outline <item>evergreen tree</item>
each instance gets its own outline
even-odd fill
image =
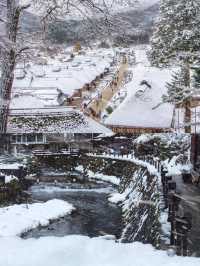
[[[150,59],[153,64],[158,66],[169,65],[173,59],[183,62],[187,61],[192,63],[194,58],[198,54],[200,45],[200,0],[161,0],[160,9],[160,13],[159,18],[155,26],[155,30],[153,36],[151,40],[151,46]]]
[[[186,69],[182,68],[178,71],[173,73],[171,81],[166,83],[167,91],[167,95],[163,95],[163,102],[169,102],[177,106],[177,105],[181,105],[183,102],[189,98],[195,89],[195,88],[196,87],[192,88],[185,87],[186,80],[185,82],[184,76],[185,78],[186,76],[185,70]]]
[[[200,43],[200,0],[162,0],[160,6],[160,13],[151,42],[152,48],[150,52],[150,59],[153,65],[160,66],[164,66],[179,62],[181,66],[181,71],[174,76],[171,84],[167,84],[169,97],[164,97],[165,102],[168,98],[169,102],[175,103],[182,100],[182,105],[185,110],[185,132],[190,133],[191,131],[191,98],[190,100],[191,92],[191,86],[190,67],[194,60],[198,58]]]
[[[196,67],[198,68],[194,68],[193,72],[194,70],[193,79],[193,84],[194,88],[199,89],[200,89],[200,67]]]

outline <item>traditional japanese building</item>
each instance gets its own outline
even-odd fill
[[[15,152],[22,150],[50,150],[55,151],[63,149],[85,149],[87,150],[92,149],[92,145],[91,141],[95,136],[112,134],[112,131],[89,117],[85,116],[83,113],[71,108],[61,107],[52,107],[50,108],[40,108],[32,109],[11,110],[8,122],[8,132],[10,135],[10,142],[12,147]]]

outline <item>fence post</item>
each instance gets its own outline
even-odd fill
[[[175,227],[176,239],[176,243],[178,255],[185,256],[189,255],[188,254],[188,232],[191,230],[192,226],[192,218],[190,214],[187,214],[183,217],[179,217],[178,215],[175,219]]]
[[[171,229],[170,244],[173,245],[177,246],[177,242],[176,227],[176,222],[175,220],[176,216],[177,211],[178,213],[179,205],[180,201],[181,201],[180,197],[178,197],[178,195],[173,192],[170,192],[169,195],[169,209],[168,222],[172,223],[171,224]]]
[[[1,175],[0,173],[0,185],[2,182],[2,185],[5,185],[6,180],[5,179],[5,175]]]
[[[161,165],[160,161],[158,161],[157,168],[158,172],[162,171],[161,170]]]

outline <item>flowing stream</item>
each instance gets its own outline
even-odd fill
[[[48,227],[40,227],[32,230],[24,234],[22,238],[28,238],[32,237],[36,238],[46,236],[64,236],[72,234],[86,235],[92,237],[104,235],[115,235],[117,238],[120,237],[122,224],[121,217],[121,209],[117,206],[109,202],[108,199],[110,193],[116,192],[116,188],[110,184],[103,182],[88,182],[87,184],[69,183],[61,184],[43,183],[32,186],[29,191],[33,200],[36,201],[46,201],[55,198],[65,200],[73,205],[77,209],[71,214],[54,221]]]

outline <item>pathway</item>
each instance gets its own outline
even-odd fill
[[[92,109],[97,116],[97,121],[98,119],[99,121],[100,117],[98,117],[105,109],[108,104],[112,98],[121,87],[124,79],[125,72],[127,71],[128,65],[127,63],[122,63],[118,71],[117,77],[115,81],[107,86],[103,91],[99,97],[92,100],[90,104],[88,105],[88,109]]]
[[[182,176],[176,176],[175,180],[177,184],[177,190],[181,195],[182,201],[181,199],[180,206],[180,212],[183,213],[190,213],[192,216],[192,228],[190,232],[189,233],[189,242],[191,249],[194,253],[198,254],[199,257],[200,255],[200,187],[198,187],[192,184],[184,183],[182,179]]]

